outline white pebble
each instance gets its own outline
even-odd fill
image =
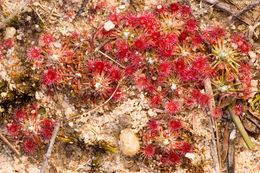
[[[1,94],[1,98],[2,96],[3,98],[7,96],[7,92],[2,92]]]
[[[161,9],[162,7],[162,5],[158,5],[157,8],[157,9]]]
[[[137,137],[133,131],[131,129],[127,128],[127,129],[122,130],[120,136],[120,147],[122,151],[125,155],[132,156],[138,153],[140,149],[140,145],[139,141]]]
[[[235,139],[236,135],[236,130],[234,128],[230,134],[230,138],[231,140]]]
[[[71,108],[69,106],[67,109],[66,107],[65,114],[66,116],[70,116],[73,112]]]
[[[186,157],[190,159],[194,160],[195,156],[193,153],[186,153],[185,156]]]
[[[16,32],[16,29],[13,27],[7,27],[5,33],[5,37],[4,38],[6,39],[13,38]]]
[[[248,52],[248,53],[250,57],[250,58],[254,58],[255,59],[257,57],[255,52],[251,51]]]
[[[73,122],[69,122],[69,124],[67,124],[71,127],[73,127]]]
[[[115,27],[115,26],[112,21],[108,20],[110,21],[107,21],[104,25],[104,29],[107,31],[109,31]]]

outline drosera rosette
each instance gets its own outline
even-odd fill
[[[192,149],[191,145],[187,142],[185,142],[183,138],[181,136],[182,123],[179,121],[174,119],[168,120],[170,121],[160,120],[151,119],[147,122],[147,126],[144,132],[143,139],[142,137],[143,146],[143,150],[142,152],[144,156],[144,159],[152,160],[156,161],[158,165],[165,166],[170,166],[178,164],[186,154],[191,154],[192,150]]]
[[[91,48],[86,35],[74,32],[73,32],[68,36],[64,36],[59,39],[55,39],[51,34],[43,33],[40,37],[38,46],[34,47],[28,49],[28,60],[33,63],[33,69],[38,69],[34,71],[39,74],[41,79],[40,80],[44,87],[47,88],[48,93],[54,93],[54,87],[56,91],[65,93],[76,102],[80,104],[83,102],[96,102],[101,100],[104,101],[110,97],[114,91],[119,81],[122,77],[121,71],[114,65],[102,59],[98,59],[94,60],[88,53]],[[121,94],[121,90],[118,88],[113,98],[116,100],[120,98]]]
[[[37,105],[34,105],[30,108],[21,108],[15,111],[13,116],[11,120],[7,123],[7,132],[13,140],[14,140],[21,144],[21,148],[22,147],[24,151],[30,153],[34,151],[38,148],[40,148],[45,141],[50,139],[51,137],[54,126],[54,122],[50,119],[44,116],[41,112],[39,113]]]
[[[138,89],[144,92],[151,100],[151,105],[156,106],[160,105],[164,106],[156,95],[161,95],[169,101],[174,99],[177,94],[177,103],[180,98],[178,95],[179,90],[188,89],[185,91],[181,91],[182,94],[189,92],[189,89],[194,87],[202,89],[204,79],[208,77],[211,78],[215,75],[214,69],[210,66],[209,56],[204,54],[205,50],[203,42],[203,37],[199,34],[197,22],[191,14],[190,7],[177,3],[173,3],[168,6],[161,4],[156,5],[154,9],[138,14],[127,11],[119,14],[113,13],[107,17],[107,21],[98,29],[93,38],[93,42],[100,42],[107,54],[125,66],[123,75],[127,77],[131,76]],[[207,97],[201,96],[202,105],[205,106],[207,101]],[[185,98],[190,100],[187,95]]]
[[[96,103],[97,97],[100,96],[103,102],[110,97],[114,92],[114,94],[113,98],[117,100],[117,99],[121,98],[122,94],[120,89],[115,90],[118,83],[122,78],[121,71],[120,69],[114,66],[109,62],[108,61],[104,61],[100,59],[101,60],[97,60],[89,61],[87,66],[88,72],[87,76],[89,77],[90,84],[91,84],[89,92],[90,92],[90,96],[94,96],[94,103]]]
[[[207,42],[212,46],[212,51],[210,55],[211,67],[214,68],[216,74],[212,78],[212,83],[214,86],[213,90],[215,94],[219,96],[219,100],[221,101],[223,97],[230,96],[234,96],[240,98],[247,99],[250,92],[250,86],[252,77],[251,66],[249,62],[249,58],[248,53],[251,48],[250,44],[247,42],[241,34],[236,33],[231,36],[231,38],[226,34],[226,30],[220,26],[216,26],[211,29],[204,30],[202,35],[205,42]]]
[[[0,60],[6,55],[8,50],[10,49],[14,46],[14,42],[13,39],[9,38],[7,39],[0,40]]]
[[[189,10],[181,10],[184,8],[186,9],[186,6],[177,4],[176,5],[180,6],[180,10],[172,11],[163,7],[165,6],[160,4],[156,6],[155,11],[147,11],[141,14],[137,15],[131,12],[120,14],[113,14],[107,18],[110,19],[100,28],[105,32],[100,32],[101,36],[97,39],[105,38],[111,40],[109,44],[110,49],[110,53],[112,54],[120,60],[129,61],[129,56],[137,52],[140,53],[141,59],[144,61],[152,61],[149,59],[157,56],[151,56],[147,60],[147,54],[152,53],[157,55],[162,58],[171,58],[175,54],[174,51],[178,46],[179,37],[181,33],[185,33],[187,40],[192,40],[193,37],[197,28],[197,24],[190,14],[190,8],[187,8]],[[160,12],[158,12],[158,6],[160,6]],[[178,27],[174,26],[176,24],[180,25]],[[185,12],[185,15],[181,14]]]

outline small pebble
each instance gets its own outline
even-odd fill
[[[127,128],[127,129],[122,130],[120,136],[120,146],[121,150],[124,154],[129,156],[133,156],[138,153],[140,149],[140,145],[139,141],[137,137],[133,131],[131,129]]]
[[[115,26],[112,21],[108,20],[110,21],[107,21],[104,25],[104,29],[107,31],[109,31],[115,27]]]
[[[4,39],[6,39],[13,38],[16,32],[16,29],[13,27],[7,27],[5,32],[5,36]]]

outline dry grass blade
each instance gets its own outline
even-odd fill
[[[252,39],[254,31],[257,27],[259,27],[260,26],[260,22],[257,23],[253,26],[249,26],[248,36],[248,40],[252,43],[253,43],[253,39],[252,41],[253,37]]]
[[[0,132],[0,138],[13,150],[16,154],[16,155],[20,156],[21,155],[19,151],[4,137],[6,136],[3,136]]]
[[[118,65],[122,68],[125,69],[123,68],[127,68],[126,67],[115,60],[106,54],[99,50],[96,51],[98,52],[104,56],[112,61]]]
[[[250,117],[246,116],[247,121],[248,120],[252,123],[259,129],[260,129],[260,124],[257,124],[259,123],[255,121]]]
[[[80,16],[88,2],[90,1],[88,0],[84,0],[80,8],[76,14],[74,20],[75,20]]]
[[[260,0],[256,0],[241,10],[233,16],[232,15],[232,19],[230,20],[232,20],[240,16],[246,12],[250,10],[255,6],[259,4],[260,4]]]
[[[52,149],[60,127],[62,122],[66,119],[65,118],[61,118],[63,119],[58,120],[55,125],[52,135],[51,140],[50,138],[50,143],[46,154],[41,168],[40,173],[44,173],[46,167],[48,162],[48,159],[51,155]],[[58,105],[61,110],[63,110],[62,107],[61,101],[59,97],[55,88],[55,86],[53,86],[55,93],[56,96],[58,101]],[[63,116],[65,114],[64,111],[62,111]]]
[[[217,122],[211,115],[210,120],[211,123],[210,127],[212,132],[212,151],[213,159],[215,163],[215,169],[217,173],[220,173],[222,168],[221,161],[220,151],[219,136],[219,132]],[[210,113],[211,111],[212,113],[213,108],[215,108],[215,103],[213,95],[212,87],[211,86],[211,82],[209,78],[206,78],[204,82],[204,86],[207,94],[211,97],[209,104]],[[215,126],[216,134],[216,141],[218,142],[215,142],[215,137],[214,132],[213,125]]]
[[[240,16],[235,16],[235,14],[231,11],[231,7],[226,3],[221,2],[218,0],[202,0],[202,2],[212,5],[216,8],[222,11],[227,13],[236,19],[237,19],[243,22],[248,25],[251,25],[248,22],[243,20],[238,17]]]
[[[228,152],[228,168],[227,172],[230,173],[234,173],[235,157],[235,151],[234,144],[234,140],[236,136],[235,135],[235,131],[236,133],[235,129],[233,129],[230,135],[229,141]]]
[[[221,173],[220,168],[220,166],[218,158],[218,154],[217,147],[215,139],[214,130],[212,126],[214,126],[211,124],[213,124],[212,120],[214,119],[210,118],[209,128],[211,129],[212,137],[213,137],[211,141],[211,149],[214,165],[215,163],[215,169],[216,173]]]
[[[235,15],[232,13],[228,4],[221,2],[218,0],[202,0],[202,2],[212,5],[217,8],[233,16]]]
[[[222,160],[224,161],[226,159],[228,151],[228,147],[229,135],[229,124],[227,121],[225,128],[223,138],[222,153]]]
[[[44,159],[44,161],[41,168],[40,173],[44,173],[44,171],[47,165],[48,159],[50,157],[54,143],[58,132],[60,127],[61,123],[62,120],[59,120],[56,124],[52,135],[48,149]]]

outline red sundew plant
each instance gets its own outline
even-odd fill
[[[238,34],[234,34],[231,38],[227,38],[225,34],[225,30],[218,26],[210,30],[203,31],[205,33],[209,33],[211,37],[206,37],[204,41],[208,41],[212,47],[212,53],[210,56],[212,59],[211,65],[214,69],[216,73],[212,80],[213,85],[215,86],[214,91],[222,96],[234,95],[240,98],[246,98],[247,96],[245,90],[249,90],[252,76],[251,71],[251,67],[248,63],[248,53],[250,50],[250,46],[248,42],[244,39],[242,35]]]
[[[64,37],[59,41],[54,39],[52,35],[48,34],[42,34],[39,39],[39,44],[35,47],[29,48],[27,54],[29,61],[33,63],[33,69],[37,69],[37,72],[41,74],[41,83],[51,89],[52,85],[56,87],[58,91],[70,90],[71,95],[90,100],[96,103],[97,97],[103,101],[112,95],[117,84],[122,78],[122,71],[110,63],[101,59],[97,60],[87,59],[83,56],[86,52],[82,53],[82,50],[88,51],[90,47],[88,42],[84,43],[79,42],[82,40],[82,35],[78,34],[75,37],[75,32],[72,32],[72,35]],[[117,100],[121,97],[121,90],[118,88],[113,98]]]
[[[242,115],[243,111],[243,107],[240,105],[235,105],[234,107],[233,105],[232,111],[233,111],[235,115],[239,116]]]
[[[172,114],[177,112],[178,108],[177,104],[175,102],[171,101],[171,102],[166,103],[165,107],[166,111],[167,111]]]
[[[167,127],[164,127],[164,124],[160,123],[160,124],[155,120],[150,120],[147,124],[147,128],[143,137],[143,153],[146,159],[154,159],[158,161],[162,166],[173,165],[174,165],[181,161],[181,158],[185,156],[185,154],[192,152],[192,149],[189,143],[183,141],[179,136],[180,132],[179,131],[182,127],[181,122],[174,120],[169,121]]]
[[[155,8],[155,12],[149,12],[138,15],[131,12],[122,14],[113,14],[108,17],[108,21],[101,27],[95,36],[96,40],[101,41],[110,40],[104,48],[112,57],[116,57],[121,63],[125,63],[126,67],[124,75],[129,76],[134,75],[135,82],[139,89],[149,93],[151,100],[151,105],[157,106],[162,101],[154,95],[162,94],[157,90],[159,86],[165,91],[170,100],[178,98],[178,89],[182,90],[182,86],[187,84],[200,89],[205,77],[213,77],[214,70],[210,65],[209,57],[202,52],[204,49],[202,44],[203,40],[197,30],[198,26],[196,20],[191,16],[189,7],[175,3],[169,7],[159,4]],[[202,94],[197,102],[203,106],[207,106],[209,98]],[[183,107],[168,109],[170,106],[165,107],[168,112],[173,113],[180,111]],[[184,97],[190,98],[189,94]],[[109,49],[107,48],[109,44]]]
[[[208,29],[203,29],[199,28],[199,22],[192,16],[190,7],[179,3],[173,3],[168,6],[165,4],[157,4],[154,8],[154,10],[146,11],[140,14],[130,11],[128,11],[118,14],[114,12],[108,16],[104,24],[98,28],[92,39],[92,45],[97,42],[104,45],[103,50],[111,57],[126,67],[122,76],[131,78],[139,90],[143,91],[150,100],[150,106],[164,109],[166,116],[172,116],[185,109],[189,109],[198,106],[207,107],[210,101],[211,97],[205,94],[204,85],[205,79],[210,79],[213,85],[213,96],[218,105],[212,112],[213,118],[221,118],[223,113],[221,103],[226,97],[230,96],[238,98],[246,99],[250,92],[251,76],[251,67],[248,61],[248,53],[250,50],[250,46],[241,34],[235,34],[229,38],[226,30],[220,26],[216,25]],[[154,158],[163,165],[174,164],[180,161],[182,156],[191,150],[191,146],[182,141],[174,142],[167,140],[178,138],[175,132],[181,129],[181,124],[173,120],[169,122],[168,129],[164,129],[154,120],[150,120],[147,125],[148,132],[144,138],[144,154],[149,158]],[[161,153],[161,158],[155,157],[156,153]]]
[[[223,113],[221,109],[221,108],[216,107],[216,108],[213,109],[211,113],[212,117],[217,118],[218,118],[222,117]]]
[[[38,114],[38,109],[36,105],[35,105],[30,109],[26,110],[22,109],[16,110],[14,113],[13,119],[7,125],[7,130],[8,134],[12,137],[12,139],[17,141],[22,144],[24,151],[28,152],[32,152],[38,147],[40,147],[44,140],[49,140],[51,137],[54,126],[54,122],[52,120],[48,119],[43,119],[41,116],[43,115]]]
[[[92,91],[95,97],[94,100],[95,101],[97,96],[100,95],[103,101],[105,101],[105,99],[112,95],[115,90],[116,85],[115,85],[121,78],[121,74],[120,70],[114,67],[113,69],[112,66],[109,62],[103,61],[99,60],[101,61],[93,61],[88,64],[89,68],[90,71],[89,76],[91,76],[90,80],[92,85],[90,86],[94,89]],[[120,90],[117,90],[114,98],[120,98]]]
[[[27,55],[29,59],[33,60],[38,59],[42,56],[40,50],[36,47],[37,48],[32,48],[27,51]]]
[[[56,83],[60,78],[60,75],[55,71],[51,68],[50,68],[43,74],[42,79],[42,83],[47,85],[51,85]]]
[[[221,103],[223,97],[230,95],[235,95],[239,98],[245,98],[248,94],[244,91],[249,91],[251,77],[250,68],[244,63],[248,61],[247,53],[251,48],[241,34],[234,34],[231,39],[227,37],[225,29],[219,26],[215,26],[210,29],[200,31],[198,23],[192,15],[189,6],[184,5],[177,3],[172,3],[168,7],[164,4],[156,4],[154,11],[148,11],[141,14],[136,14],[131,11],[119,14],[115,13],[110,15],[104,25],[100,27],[92,39],[99,42],[106,42],[105,49],[108,54],[126,66],[124,76],[134,76],[135,82],[138,88],[147,93],[151,100],[150,102],[152,106],[165,106],[165,110],[171,114],[176,113],[187,107],[199,105],[206,107],[209,103],[210,97],[205,94],[201,93],[194,97],[192,91],[196,88],[199,92],[203,87],[205,78],[210,78],[214,86],[213,90]],[[156,95],[162,94],[160,90],[164,92],[167,102],[161,105],[161,100]],[[167,103],[175,99],[178,109],[172,107]],[[205,47],[206,43],[212,47],[211,52]],[[179,105],[181,99],[188,101],[183,104]]]
[[[41,76],[41,82],[49,88],[55,86],[58,91],[68,91],[69,95],[76,97],[84,101],[105,102],[114,93],[114,100],[118,99],[122,96],[121,89],[115,90],[120,81],[127,80],[131,81],[137,89],[150,99],[150,106],[165,110],[165,116],[171,119],[175,115],[184,110],[196,107],[208,107],[211,97],[205,94],[204,85],[205,79],[210,79],[213,86],[213,96],[218,105],[212,112],[213,118],[219,118],[223,115],[221,103],[228,96],[246,99],[250,92],[251,75],[251,66],[248,62],[248,53],[251,49],[249,44],[238,32],[229,38],[225,29],[217,25],[205,30],[199,28],[199,23],[192,15],[190,7],[177,2],[171,4],[158,4],[151,10],[138,13],[131,11],[126,11],[118,14],[113,10],[104,23],[91,37],[84,34],[72,32],[70,36],[63,36],[58,41],[50,34],[46,33],[41,35],[37,46],[28,49],[27,55],[29,61],[33,63],[33,67]],[[147,124],[147,132],[143,138],[144,146],[144,154],[148,159],[152,158],[164,165],[170,165],[177,164],[185,154],[191,152],[191,146],[179,136],[182,126],[179,121],[172,120],[164,124],[151,119]],[[10,134],[19,134],[20,125],[16,129],[17,120],[10,124]],[[40,131],[47,139],[50,129],[46,128]],[[242,114],[239,107],[235,106],[233,111],[238,115]],[[103,51],[110,60],[105,60],[103,56],[93,57],[98,53],[104,55]]]
[[[4,40],[0,40],[0,61],[6,54],[8,49],[11,49],[14,45],[14,43],[12,39],[6,39]]]

